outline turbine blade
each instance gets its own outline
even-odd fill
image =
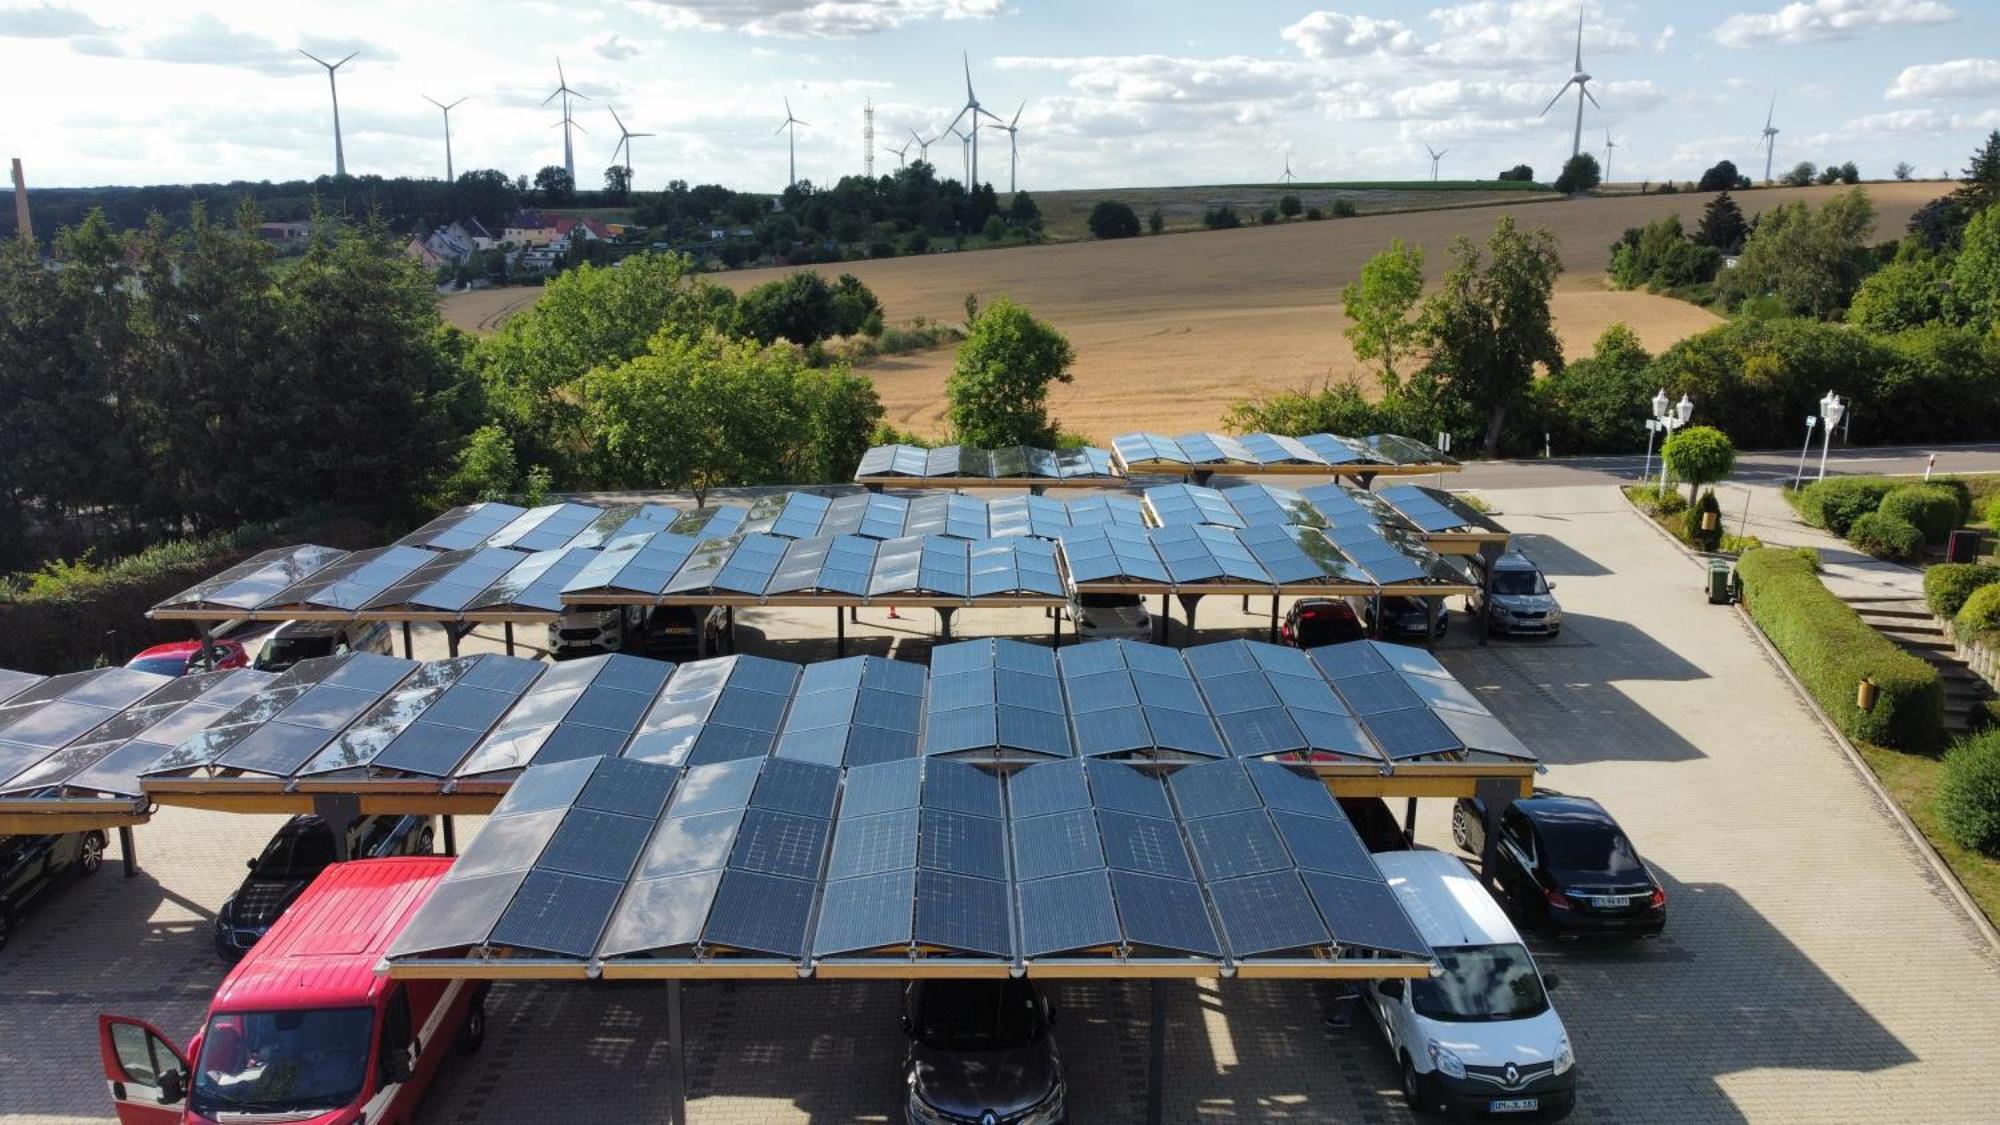
[[[788,120],[776,128],[773,135],[783,132],[793,124],[792,120],[788,116]]]
[[[810,123],[802,120],[795,119],[794,124],[801,126],[805,126],[810,127]]]
[[[962,108],[947,126],[947,131],[957,133],[957,123],[963,119],[968,109]]]
[[[321,59],[317,56],[303,49],[299,49],[299,53],[322,66],[331,68],[330,64]]]
[[[1020,117],[1025,108],[1025,98],[1018,107],[1016,113],[1009,123],[1010,131],[1013,125],[1017,125]]]
[[[1602,109],[1601,105],[1589,91],[1586,84],[1579,83],[1578,87],[1584,97],[1588,99],[1594,107]]]
[[[1540,116],[1544,116],[1563,98],[1573,81],[1565,82],[1541,113]]]
[[[566,79],[559,55],[556,60],[558,66],[559,76],[559,83],[566,88]]]
[[[441,109],[448,109],[443,104],[432,98],[427,95],[422,95],[423,98],[435,106],[437,106]]]
[[[1579,12],[1575,59],[1575,71],[1582,72],[1581,51],[1581,45],[1583,34],[1583,25],[1586,5],[1580,5]]]
[[[553,92],[540,104],[544,106],[548,105],[553,100],[564,92],[560,87]]]
[[[453,108],[461,104],[469,98],[469,95],[458,99],[444,107],[447,113]]]
[[[333,64],[333,69],[337,69],[358,55],[359,51],[357,50],[352,52],[337,63]]]
[[[969,68],[969,54],[962,50],[962,59],[964,63],[964,68],[968,99],[968,103],[976,103],[976,98],[974,94]]]
[[[1770,130],[1774,116],[1776,91],[1774,90],[1767,113],[1766,131]]]
[[[627,138],[636,137],[653,137],[657,135],[649,132],[642,132],[638,133],[632,133],[626,134]]]
[[[625,131],[622,121],[617,114],[614,107],[608,105],[607,107],[616,124],[620,127],[621,132]]]

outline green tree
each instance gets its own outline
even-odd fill
[[[1104,200],[1097,203],[1092,209],[1087,220],[1087,226],[1093,236],[1100,239],[1113,239],[1137,236],[1140,232],[1140,225],[1136,214],[1129,205],[1113,200]]]
[[[1725,189],[1705,206],[1700,223],[1691,238],[1696,244],[1712,247],[1724,255],[1732,255],[1740,252],[1749,232],[1749,227],[1737,202]]]
[[[815,271],[801,271],[752,288],[741,295],[736,306],[736,332],[767,345],[781,338],[803,346],[834,336],[837,328],[832,287]]]
[[[1163,232],[1165,225],[1165,219],[1162,210],[1156,207],[1148,214],[1147,225],[1149,232],[1156,235]]]
[[[1689,499],[1691,504],[1695,501],[1699,487],[1721,481],[1732,471],[1736,460],[1736,451],[1728,436],[1718,429],[1708,426],[1691,426],[1673,433],[1662,447],[1662,456],[1672,474],[1687,482],[1690,488]]]
[[[1800,187],[1807,186],[1813,183],[1817,175],[1818,170],[1816,165],[1808,161],[1802,161],[1780,177],[1780,181],[1784,186]]]
[[[1702,175],[1697,185],[1697,190],[1703,192],[1727,192],[1733,189],[1749,186],[1747,178],[1742,176],[1734,162],[1724,159],[1709,168]]]
[[[1532,167],[1525,164],[1519,164],[1499,173],[1496,178],[1502,182],[1533,182],[1534,176]]]
[[[860,335],[877,336],[881,335],[883,310],[880,302],[868,287],[853,275],[843,273],[832,286],[832,334],[845,336]]]
[[[621,205],[627,202],[631,190],[630,171],[622,165],[615,164],[605,168],[603,176],[605,194],[614,202]]]
[[[575,185],[572,175],[562,166],[549,165],[539,169],[534,178],[534,186],[542,203],[547,205],[562,206],[572,201],[575,193]]]
[[[1040,229],[1042,217],[1038,206],[1029,193],[1024,191],[1018,191],[1013,194],[1008,211],[1008,218],[1010,222],[1025,229]]]
[[[1539,414],[1555,448],[1564,454],[1625,453],[1645,445],[1640,422],[1655,389],[1647,372],[1652,359],[1633,330],[1624,323],[1613,324],[1601,334],[1591,355],[1566,363],[1562,369],[1535,383]]]
[[[1234,229],[1241,226],[1240,215],[1228,204],[1206,209],[1203,218],[1203,224],[1210,229]]]
[[[460,173],[452,191],[452,206],[455,218],[473,217],[495,234],[501,231],[507,218],[514,210],[518,201],[518,195],[513,182],[505,173],[495,169],[483,169]]]
[[[1301,200],[1297,195],[1289,193],[1280,197],[1278,208],[1285,218],[1290,219],[1298,217],[1303,211]]]
[[[1949,279],[1949,261],[1930,249],[1921,239],[1911,238],[1900,241],[1894,260],[1862,281],[1847,311],[1848,322],[1877,333],[1894,333],[1918,327],[1941,318]]]
[[[1562,349],[1552,324],[1548,301],[1561,266],[1557,238],[1547,230],[1519,231],[1510,217],[1502,217],[1486,245],[1486,256],[1467,238],[1455,239],[1449,252],[1453,262],[1438,293],[1426,300],[1420,320],[1422,338],[1430,351],[1422,396],[1435,403],[1443,418],[1483,422],[1485,452],[1498,453],[1507,413],[1532,384],[1537,364],[1555,373],[1563,366]]]
[[[1601,169],[1594,156],[1588,153],[1579,153],[1566,162],[1554,185],[1555,190],[1564,194],[1576,194],[1589,191],[1597,187],[1601,181]]]
[[[988,216],[982,232],[984,237],[991,242],[999,242],[1005,239],[1007,234],[1007,223],[999,214]]]
[[[1865,242],[1873,227],[1874,211],[1864,189],[1856,188],[1831,198],[1816,211],[1803,202],[1785,204],[1764,213],[1745,245],[1736,268],[1722,276],[1717,292],[1732,309],[1746,298],[1770,295],[1785,313],[1831,319],[1842,317],[1870,262]]]
[[[444,481],[434,501],[437,506],[449,506],[482,501],[505,500],[518,493],[521,477],[512,441],[501,426],[489,423],[472,432],[455,455],[452,472]]]
[[[1069,382],[1073,350],[1064,336],[1003,295],[994,298],[971,324],[969,333],[959,349],[954,369],[947,382],[948,417],[957,440],[971,445],[990,448],[1020,445],[1053,446],[1058,426],[1047,416],[1046,403],[1049,384]]]
[[[1985,332],[2000,322],[2000,206],[1990,206],[1973,217],[1964,230],[1961,248],[1950,270],[1950,291],[1947,309],[1955,319]]]
[[[2000,128],[1991,131],[1964,171],[1960,188],[1954,194],[1954,198],[1967,218],[1986,210],[2000,201]]]
[[[1614,283],[1621,288],[1672,288],[1712,281],[1721,267],[1721,255],[1714,247],[1696,244],[1686,237],[1678,216],[1670,214],[1639,229],[1628,229],[1614,251],[1611,270]]]
[[[1266,206],[1259,213],[1258,220],[1261,225],[1273,225],[1279,220],[1279,210],[1273,206]]]
[[[1378,376],[1385,391],[1395,392],[1402,382],[1396,363],[1414,349],[1420,329],[1411,316],[1423,289],[1423,255],[1421,247],[1407,245],[1395,238],[1387,249],[1367,261],[1357,279],[1346,284],[1341,291],[1343,310],[1350,323],[1344,331],[1358,360],[1379,363]]]

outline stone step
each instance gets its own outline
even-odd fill
[[[1865,619],[1873,617],[1901,620],[1924,621],[1935,621],[1934,615],[1926,608],[1921,608],[1921,603],[1916,603],[1918,608],[1879,605],[1872,603],[1850,603],[1850,607]]]
[[[1956,650],[1952,643],[1941,636],[1933,637],[1881,630],[1882,634],[1906,649],[1914,651],[1934,651],[1952,655],[1954,659]]]

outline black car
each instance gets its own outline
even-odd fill
[[[1378,636],[1387,639],[1414,637],[1422,639],[1428,630],[1433,640],[1443,638],[1448,632],[1451,612],[1441,604],[1437,607],[1434,628],[1431,622],[1431,610],[1425,598],[1392,595],[1380,597],[1379,618],[1368,598],[1355,598],[1362,603],[1361,613],[1363,624]]]
[[[216,951],[225,961],[235,961],[248,951],[317,875],[336,860],[334,834],[321,816],[299,815],[291,818],[248,865],[250,873],[215,916],[213,935]],[[385,815],[356,817],[348,829],[348,855],[354,859],[431,853],[435,834],[428,817]]]
[[[92,875],[102,866],[106,844],[105,834],[99,830],[52,835],[0,836],[0,948],[7,944],[17,913],[30,901],[46,891],[69,880]]]
[[[1500,816],[1500,835],[1491,851],[1485,881],[1513,913],[1565,938],[1587,934],[1652,937],[1663,931],[1666,914],[1666,893],[1612,816],[1597,801],[1538,789],[1533,797],[1515,801]],[[1453,837],[1462,849],[1483,856],[1487,851],[1484,806],[1474,798],[1461,798],[1453,810]]]
[[[1051,1027],[1052,1017],[1047,1002],[1027,978],[1002,979],[940,979],[911,982],[906,991],[903,1028],[909,1039],[904,1120],[909,1125],[930,1125],[942,1122],[970,1125],[1049,1125],[1066,1120],[1066,1086]]]
[[[1294,603],[1285,615],[1280,628],[1281,643],[1302,649],[1306,649],[1364,639],[1367,633],[1355,610],[1346,601],[1336,598],[1304,598]]]

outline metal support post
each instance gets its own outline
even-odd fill
[[[846,656],[846,617],[841,608],[836,607],[836,657],[842,657]]]
[[[1443,611],[1442,598],[1433,596],[1424,599],[1426,607],[1426,629],[1425,648],[1434,650],[1436,646],[1440,616]]]
[[[682,980],[672,978],[667,985],[669,1051],[668,1066],[668,1112],[671,1125],[686,1125],[687,1119],[685,1081],[685,1054],[683,1029]]]
[[[408,620],[402,622],[401,629],[403,644],[403,654],[405,659],[413,659],[412,625]]]
[[[463,634],[460,627],[446,622],[443,626],[446,637],[449,657],[456,658],[459,654],[460,641]]]
[[[1480,580],[1482,588],[1480,611],[1474,623],[1480,648],[1488,646],[1491,632],[1491,594],[1494,564],[1500,556],[1502,549],[1499,544],[1483,543],[1478,547],[1481,566]]]
[[[442,822],[444,855],[454,857],[458,854],[457,849],[455,829],[455,817],[450,814],[446,814],[441,817]]]
[[[1213,470],[1196,469],[1191,474],[1191,480],[1194,485],[1204,487],[1208,485],[1213,476]]]
[[[1372,472],[1357,473],[1355,478],[1360,484],[1362,491],[1368,491],[1372,490],[1372,484],[1377,474]]]
[[[205,671],[214,671],[216,666],[215,657],[215,645],[213,640],[212,629],[209,624],[204,623],[199,626],[199,637],[201,644],[201,652],[200,667]]]
[[[952,640],[951,625],[952,619],[955,609],[946,607],[938,607],[937,612],[940,619],[940,641],[947,642]]]
[[[1271,599],[1271,604],[1269,634],[1269,642],[1275,644],[1279,642],[1280,612],[1280,599],[1278,595],[1274,594]]]
[[[1062,623],[1062,615],[1054,612],[1051,616],[1052,622],[1052,648],[1059,649],[1061,645]]]
[[[503,631],[506,654],[512,657],[515,653],[514,627],[512,622],[505,622],[503,626]]]
[[[135,833],[130,825],[117,828],[124,877],[130,878],[137,874]]]
[[[350,830],[360,815],[360,797],[355,794],[314,794],[312,801],[313,811],[331,831],[335,862],[343,862],[353,859],[349,838]]]
[[[1160,980],[1152,979],[1147,982],[1150,1005],[1148,1049],[1147,1125],[1161,1125],[1163,1119],[1166,1020],[1165,1015],[1166,995]]]
[[[1382,636],[1382,616],[1383,598],[1379,592],[1370,595],[1369,606],[1369,612],[1370,620],[1368,624],[1367,634],[1373,639],[1380,640]]]
[[[1155,620],[1156,643],[1163,644],[1168,643],[1170,632],[1170,617],[1169,594],[1162,592],[1161,597],[1160,610]]]
[[[1193,641],[1196,624],[1196,611],[1201,595],[1195,595],[1181,594],[1179,598],[1186,614],[1187,628],[1187,633],[1183,640],[1182,648]]]
[[[728,642],[727,651],[733,654],[738,650],[737,626],[734,611],[736,607],[732,605],[725,608],[725,620]]]
[[[1414,839],[1417,810],[1417,797],[1407,798],[1403,832],[1406,843],[1414,845]]]

